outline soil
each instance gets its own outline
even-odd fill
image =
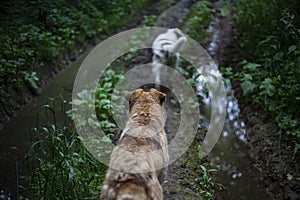
[[[294,179],[299,176],[299,160],[293,160],[293,152],[285,147],[281,138],[281,134],[283,134],[279,128],[271,119],[265,111],[249,99],[244,97],[238,81],[233,81],[232,84],[235,96],[238,100],[241,111],[240,114],[240,118],[246,123],[246,136],[251,150],[250,155],[258,162],[254,165],[263,173],[260,179],[264,184],[267,192],[271,199],[299,199],[300,195],[300,184]],[[243,59],[240,53],[240,48],[238,44],[239,31],[234,22],[232,14],[227,15],[229,16],[223,17],[216,15],[215,17],[220,35],[220,40],[217,45],[219,46],[212,56],[220,66],[232,67],[235,72],[239,71],[237,64]],[[289,180],[288,177],[292,175],[293,179]]]

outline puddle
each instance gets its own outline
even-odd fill
[[[240,112],[238,102],[234,97],[234,93],[230,85],[226,87],[226,108],[227,110],[225,124],[221,135],[217,143],[209,154],[210,165],[213,167],[220,166],[220,171],[216,173],[215,182],[222,184],[226,188],[217,193],[218,199],[226,199],[230,200],[235,199],[247,199],[251,200],[258,199],[270,199],[267,195],[263,184],[259,180],[260,174],[262,173],[255,168],[255,160],[250,157],[249,152],[250,150],[247,145],[245,123],[239,119],[239,114]],[[220,29],[218,25],[218,21],[212,21],[209,26],[207,32],[210,36],[210,43],[207,49],[210,55],[214,58],[219,47],[220,40]],[[202,125],[207,127],[211,118],[210,114],[211,110],[210,105],[210,99],[206,97],[203,87],[199,85],[198,90],[198,94],[203,97],[203,104],[200,108],[201,114],[200,118],[202,121]],[[214,62],[218,65],[217,61]]]
[[[262,173],[255,168],[255,161],[249,155],[249,149],[247,146],[247,140],[245,136],[246,131],[244,122],[239,120],[239,108],[237,100],[236,100],[230,87],[227,87],[227,114],[224,127],[221,135],[213,150],[210,152],[208,156],[212,167],[220,166],[220,171],[216,174],[215,181],[222,184],[225,188],[224,190],[219,192],[218,195],[222,199],[226,199],[230,200],[235,199],[269,199],[265,192],[264,185],[259,180],[260,174]],[[201,117],[207,124],[210,120],[209,116],[202,115]],[[205,109],[209,109],[209,105],[205,104]]]

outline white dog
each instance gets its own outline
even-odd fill
[[[182,31],[177,28],[172,28],[174,29],[168,29],[167,32],[160,34],[154,41],[152,45],[153,57],[152,63],[154,65],[152,70],[155,76],[155,83],[158,84],[160,83],[160,71],[162,66],[170,64],[172,56],[173,55],[175,54],[175,66],[173,67],[177,68],[179,63],[180,53],[183,49],[187,39],[182,32]]]

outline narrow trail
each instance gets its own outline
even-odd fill
[[[177,200],[194,199],[201,200],[202,198],[198,190],[197,184],[195,184],[195,180],[199,177],[200,173],[199,167],[201,163],[200,159],[196,159],[199,157],[198,150],[194,146],[200,143],[200,138],[199,138],[201,134],[197,134],[192,148],[189,148],[180,158],[170,165],[167,168],[162,181],[162,185],[164,192],[164,199],[169,200]],[[182,21],[188,13],[193,1],[187,0],[182,0],[177,3],[166,10],[158,17],[156,24],[157,27],[171,28],[178,27],[182,26]],[[169,141],[176,134],[180,117],[174,115],[168,115],[166,126],[166,130]],[[165,104],[166,109],[172,111],[172,113],[180,112],[179,105],[175,105],[170,102],[170,96]],[[168,94],[172,96],[171,92]]]
[[[200,164],[204,162],[199,159],[199,152],[197,148],[196,148],[200,142],[202,133],[198,133],[195,138],[194,142],[191,146],[180,158],[170,165],[168,167],[164,176],[162,186],[164,190],[164,199],[173,200],[195,199],[199,200],[202,199],[196,181],[199,177],[201,173],[199,168]],[[188,12],[193,2],[188,0],[179,1],[179,2],[165,11],[161,14],[157,21],[157,26],[160,27],[170,28],[179,27],[182,25],[182,21]],[[173,115],[169,115],[167,121],[166,128],[169,138],[172,138],[177,131],[178,126],[177,122],[181,121],[179,116]],[[177,106],[166,101],[167,110],[171,110],[173,113],[180,112],[180,108]]]
[[[180,0],[182,1],[178,1],[175,5],[173,5],[164,11],[158,18],[155,24],[156,24],[157,27],[172,28],[179,27],[181,24],[181,20],[188,14],[189,10],[190,7],[192,3],[191,0]]]

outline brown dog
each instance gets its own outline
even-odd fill
[[[109,167],[103,185],[100,198],[102,200],[162,200],[163,198],[162,189],[156,174],[156,170],[163,168],[168,161],[168,156],[166,148],[167,142],[164,126],[166,118],[162,105],[165,100],[166,95],[154,89],[150,89],[150,91],[146,92],[141,89],[126,93],[126,99],[129,100],[129,119],[124,130],[121,135],[118,146],[113,149],[111,156]]]

